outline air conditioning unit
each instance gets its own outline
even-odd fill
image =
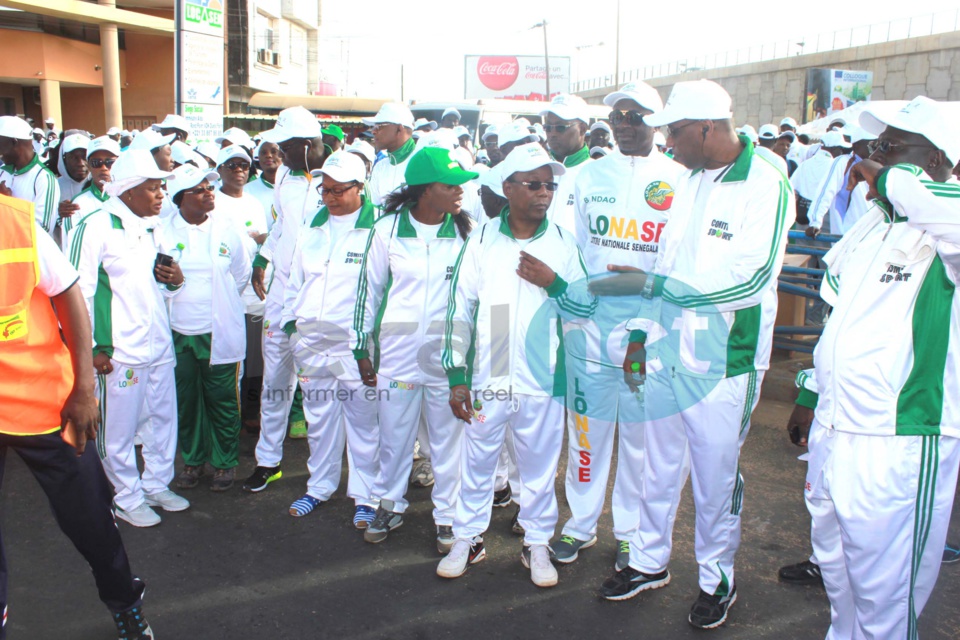
[[[270,51],[262,48],[257,50],[257,62],[266,64],[270,64],[271,60]]]
[[[281,58],[280,53],[273,51],[275,52],[271,52],[271,64],[274,66],[280,66],[281,62]]]

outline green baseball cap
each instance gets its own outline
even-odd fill
[[[438,183],[450,185],[460,185],[480,177],[478,173],[464,170],[452,156],[450,150],[442,147],[426,147],[413,154],[408,163],[404,173],[406,184],[411,186]]]
[[[344,141],[345,135],[342,129],[338,125],[333,124],[322,128],[321,133],[324,135],[331,135],[337,138],[342,142]]]

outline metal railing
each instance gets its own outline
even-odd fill
[[[783,40],[711,54],[649,65],[638,68],[622,70],[617,80],[614,73],[575,82],[573,91],[578,92],[615,86],[628,82],[681,74],[685,72],[706,70],[791,57],[797,55],[818,53],[956,31],[960,30],[960,8],[950,11],[946,11],[910,18],[817,34],[807,37]]]
[[[816,268],[783,266],[778,282],[778,292],[799,296],[805,299],[819,299],[819,293],[825,270]],[[823,326],[775,326],[774,332],[773,348],[808,353],[812,353],[818,340],[808,340],[798,339],[797,336],[813,336],[818,339],[823,330]],[[830,247],[790,243],[787,247],[787,254],[816,256],[821,258],[826,254]],[[811,241],[802,231],[788,231],[788,238],[792,241]],[[833,244],[840,240],[841,236],[821,234],[816,237],[816,241]]]

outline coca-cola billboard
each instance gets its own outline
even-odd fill
[[[550,57],[550,96],[546,95],[547,88],[546,83],[547,72],[544,58],[540,56],[478,55],[466,55],[465,60],[465,88],[464,99],[497,98],[544,101],[559,93],[568,93],[570,88],[570,59],[566,57]]]

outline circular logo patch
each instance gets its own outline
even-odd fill
[[[125,374],[126,380],[130,380],[134,377],[134,373],[132,369],[128,369]]]
[[[651,208],[660,211],[664,211],[670,209],[674,196],[674,190],[668,183],[661,181],[654,181],[647,186],[644,192],[644,196],[647,203]]]

